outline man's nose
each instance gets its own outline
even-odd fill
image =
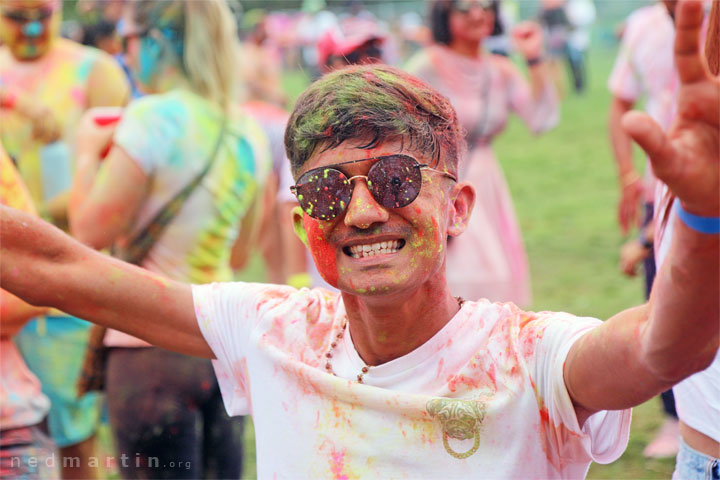
[[[354,182],[354,188],[351,200],[346,211],[344,221],[346,225],[363,229],[366,229],[375,223],[385,223],[389,218],[389,212],[375,200],[368,188],[366,181],[358,177]]]

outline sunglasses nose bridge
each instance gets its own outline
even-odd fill
[[[364,175],[357,175],[347,179],[354,186],[351,198],[345,213],[344,222],[347,226],[354,226],[365,230],[375,223],[385,223],[389,218],[388,210],[378,203],[368,188],[368,177]],[[365,182],[361,182],[353,183],[355,179],[361,179],[365,179]]]

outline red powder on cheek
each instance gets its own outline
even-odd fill
[[[432,222],[434,235],[435,245],[440,245],[441,240],[441,236],[439,227],[438,222],[437,222],[435,217],[431,217]]]
[[[332,286],[337,286],[338,278],[338,273],[335,250],[326,240],[317,220],[314,219],[304,214],[303,222],[310,250],[318,270],[322,277]]]

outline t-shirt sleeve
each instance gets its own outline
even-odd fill
[[[238,283],[216,283],[204,285],[193,285],[192,290],[196,318],[202,334],[216,358],[213,365],[227,412],[232,416],[249,414],[249,390],[247,386],[247,359],[249,338],[258,322],[265,312],[284,299],[295,290],[290,287],[236,282]]]
[[[149,96],[133,101],[124,112],[113,139],[114,144],[122,148],[140,167],[148,175],[173,157],[172,150],[183,134],[182,115],[174,111],[182,108],[177,103],[173,104],[165,99]]]
[[[632,58],[636,34],[633,25],[633,19],[632,17],[627,21],[627,26],[611,73],[608,82],[608,88],[612,95],[627,101],[635,101],[640,97],[642,90],[642,86],[632,62]]]
[[[590,459],[598,463],[609,463],[619,458],[627,446],[631,417],[631,410],[611,411],[600,411],[588,418],[581,428],[571,399],[564,380],[564,365],[570,349],[575,342],[586,333],[602,323],[595,318],[579,317],[564,313],[547,313],[538,315],[537,319],[521,331],[521,342],[533,336],[538,338],[533,358],[530,363],[530,374],[534,382],[540,410],[541,424],[541,434],[548,450],[548,455],[556,456],[557,460],[556,466],[561,467],[567,461],[586,461]]]

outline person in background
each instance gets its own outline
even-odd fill
[[[37,209],[42,217],[62,227],[67,225],[67,201],[74,165],[70,144],[82,113],[90,107],[123,105],[128,98],[128,86],[122,71],[111,57],[103,52],[60,38],[61,4],[60,0],[0,0],[0,90],[2,97],[2,124],[0,140],[15,163]],[[100,399],[95,393],[77,399],[73,381],[79,373],[89,328],[88,322],[50,310],[47,315],[30,320],[16,337],[17,344],[29,367],[40,379],[44,393],[52,400],[48,419],[49,431],[62,456],[80,458],[79,466],[69,463],[62,465],[63,478],[89,478],[101,475],[86,459],[95,453],[94,440],[100,414]]]
[[[541,0],[541,9],[539,15],[539,20],[543,27],[547,44],[548,57],[547,66],[554,81],[558,91],[562,96],[565,91],[565,83],[561,65],[566,58],[568,52],[567,47],[568,35],[570,26],[565,9],[565,0]]]
[[[105,52],[114,57],[122,54],[122,41],[117,31],[116,24],[103,19],[94,24],[85,26],[82,44],[88,46],[95,47]]]
[[[350,65],[359,65],[373,63],[383,63],[383,46],[386,40],[386,35],[381,31],[377,22],[372,19],[355,19],[350,27],[342,29],[338,32],[326,31],[318,42],[318,68],[324,73]]]
[[[55,454],[55,445],[47,433],[46,417],[50,409],[50,400],[42,393],[40,382],[25,364],[13,340],[14,336],[27,320],[45,313],[46,309],[31,306],[4,290],[0,290],[0,478],[47,479],[58,478],[57,461],[52,461]],[[16,169],[0,143],[0,203],[32,214],[36,213],[29,195]]]
[[[244,112],[258,122],[269,141],[272,161],[272,167],[269,173],[266,183],[257,235],[257,246],[264,260],[268,281],[275,283],[286,283],[286,257],[284,243],[286,239],[283,235],[284,224],[290,224],[290,215],[281,206],[278,196],[279,183],[284,171],[289,169],[283,141],[289,113],[278,105],[259,100],[251,100],[243,104]],[[234,270],[242,270],[246,265],[251,250],[244,244],[237,242],[230,260]]]
[[[277,283],[283,283],[285,279],[285,260],[281,227],[282,222],[289,222],[289,215],[281,216],[277,199],[278,186],[282,170],[288,168],[283,141],[286,124],[289,113],[283,108],[288,100],[281,83],[282,58],[268,36],[267,25],[268,13],[261,9],[254,9],[241,14],[241,37],[245,38],[241,44],[238,58],[239,74],[243,84],[245,101],[242,106],[243,110],[259,124],[269,140],[272,162],[272,167],[267,180],[257,232],[257,246],[264,260],[268,280]],[[231,264],[234,270],[238,271],[243,269],[248,261],[251,248],[238,242],[231,258]]]
[[[515,0],[492,0],[491,5],[491,9],[495,19],[492,31],[484,43],[486,50],[496,55],[509,56],[513,48],[510,33],[517,22],[518,10],[518,6]]]
[[[520,305],[528,305],[531,300],[530,281],[526,254],[507,183],[492,149],[492,140],[503,131],[511,113],[517,113],[535,134],[554,128],[559,118],[559,105],[555,89],[544,60],[541,28],[533,22],[519,24],[512,33],[518,52],[522,54],[529,68],[530,85],[508,58],[484,52],[483,43],[494,23],[489,2],[458,0],[432,3],[431,22],[435,43],[407,62],[406,69],[424,80],[450,99],[458,114],[459,121],[467,133],[468,153],[460,160],[459,177],[474,184],[478,200],[467,230],[462,236],[452,239],[448,245],[447,268],[448,282],[455,293],[466,298],[484,297],[494,301],[510,301]]]
[[[303,0],[300,16],[295,26],[295,35],[294,40],[296,44],[300,49],[300,53],[303,66],[308,72],[311,78],[315,79],[322,75],[322,71],[318,67],[319,63],[317,46],[318,42],[326,32],[330,31],[336,34],[340,32],[340,28],[337,16],[331,11],[327,7],[325,0]]]
[[[677,1],[659,1],[654,4],[640,8],[631,14],[627,20],[619,51],[608,82],[608,87],[612,95],[608,123],[614,162],[617,168],[621,193],[618,205],[618,221],[623,235],[627,235],[637,224],[639,206],[644,204],[640,227],[636,236],[625,243],[621,250],[621,270],[628,275],[635,275],[637,263],[644,262],[645,280],[645,296],[649,297],[656,271],[653,250],[654,228],[654,202],[655,179],[647,160],[644,179],[637,171],[633,163],[631,138],[622,127],[620,119],[640,101],[645,99],[645,110],[664,130],[670,127],[674,111],[674,103],[679,85],[673,57],[673,44],[675,33],[673,20]],[[665,421],[658,434],[644,450],[644,455],[653,458],[672,457],[677,453],[679,437],[679,427],[672,390],[661,393]]]
[[[287,103],[287,97],[282,88],[281,78],[282,70],[282,59],[279,53],[270,43],[266,26],[267,13],[260,9],[253,9],[242,14],[241,23],[245,40],[241,43],[238,55],[238,63],[240,75],[249,100],[260,101],[283,106]]]
[[[143,0],[133,3],[134,11],[128,15],[128,64],[148,95],[131,102],[118,124],[98,126],[89,111],[77,140],[78,166],[72,192],[70,215],[71,230],[81,242],[100,250],[114,245],[140,267],[175,280],[202,284],[233,279],[230,262],[235,241],[247,248],[251,229],[244,220],[253,219],[270,163],[267,140],[259,126],[238,110],[236,66],[237,38],[234,18],[224,0],[186,1]],[[103,339],[107,351],[106,388],[108,408],[118,453],[133,460],[118,465],[123,478],[240,478],[241,466],[242,419],[230,419],[224,409],[211,362],[166,351],[118,330],[108,330]],[[179,192],[191,189],[175,208],[167,207]],[[113,146],[101,163],[102,152],[110,142]],[[156,215],[171,211],[163,222]],[[131,254],[146,245],[144,254]]]
[[[583,93],[587,86],[587,72],[586,61],[587,51],[590,44],[591,29],[596,17],[596,11],[593,0],[568,0],[565,9],[570,26],[570,30],[567,40],[567,59],[569,68],[573,81],[573,86],[576,93]]]
[[[79,0],[75,7],[83,23],[81,43],[103,50],[115,58],[125,73],[131,92],[131,99],[139,98],[142,94],[130,71],[125,57],[124,32],[125,23],[122,18],[122,12],[128,0]]]

